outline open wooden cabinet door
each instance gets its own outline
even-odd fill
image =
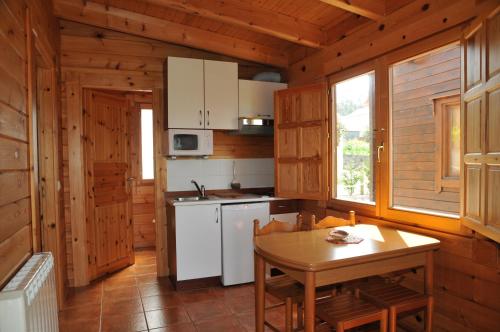
[[[464,36],[462,47],[462,109],[461,119],[463,156],[462,197],[461,217],[464,225],[493,240],[500,243],[500,12],[499,5],[494,10],[474,23]]]
[[[328,180],[328,121],[327,88],[326,83],[282,90],[275,93],[275,187],[276,195],[280,197],[319,200],[327,200],[329,191]]]

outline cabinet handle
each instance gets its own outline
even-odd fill
[[[207,126],[210,126],[210,112],[211,111],[207,110]]]
[[[215,212],[216,216],[216,223],[219,223],[218,212],[219,211],[218,206],[215,211],[216,213]]]
[[[202,110],[199,110],[200,119],[199,123],[201,128],[203,122],[202,121],[203,117],[202,116]]]

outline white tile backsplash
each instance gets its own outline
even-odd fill
[[[190,191],[195,189],[190,180],[195,179],[200,185],[204,184],[207,190],[230,189],[230,184],[233,177],[233,161],[236,161],[236,180],[240,182],[242,188],[251,188],[274,187],[274,158],[261,158],[257,159],[195,159],[167,160],[167,191]]]

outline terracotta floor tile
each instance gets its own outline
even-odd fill
[[[245,331],[244,327],[242,327],[237,319],[233,316],[225,316],[227,317],[218,318],[210,320],[205,321],[195,324],[197,331],[210,332],[222,332],[220,331],[229,332],[238,332]]]
[[[99,316],[97,319],[75,320],[69,320],[59,319],[59,332],[100,332],[100,321]]]
[[[125,287],[112,289],[108,290],[104,290],[103,299],[103,301],[117,301],[125,299],[137,298],[140,296],[138,288],[134,286],[135,287]]]
[[[157,272],[156,268],[156,264],[152,264],[154,265],[136,265],[135,268],[134,274],[137,275],[141,275],[155,273]]]
[[[134,332],[147,330],[147,326],[145,317],[143,312],[136,314],[121,314],[107,315],[103,316],[102,323],[102,328],[101,332]]]
[[[142,297],[152,296],[155,295],[166,294],[174,292],[174,290],[173,286],[168,283],[154,283],[150,284],[144,284],[138,285],[139,290]]]
[[[174,293],[170,293],[168,294],[164,294],[145,297],[142,297],[142,303],[145,311],[158,310],[158,309],[176,307],[184,305],[178,294]]]
[[[214,295],[212,291],[209,289],[198,289],[200,290],[184,291],[177,292],[180,297],[183,303],[191,303],[205,301],[209,301],[214,299]]]
[[[149,273],[151,274],[138,275],[135,277],[138,285],[155,283],[172,285],[168,277],[157,277],[157,273]]]
[[[149,311],[145,312],[148,326],[151,329],[163,327],[174,324],[183,323],[189,323],[190,321],[189,317],[185,309],[181,307],[174,307],[176,308],[171,308]]]
[[[255,330],[255,317],[253,312],[249,312],[251,313],[246,313],[238,315],[235,316],[238,320],[240,324],[244,329],[244,331],[249,332],[254,332]],[[268,332],[272,332],[272,330],[266,326],[265,327],[264,331]]]
[[[103,280],[104,290],[115,289],[115,288],[132,287],[137,285],[137,283],[135,277],[136,276],[126,276],[128,277],[118,278],[110,278]]]
[[[236,314],[248,312],[253,312],[255,309],[255,300],[253,296],[239,296],[237,297],[232,297],[224,298],[224,302],[226,306],[230,309],[232,313]]]
[[[193,323],[181,323],[179,324],[174,324],[166,327],[155,329],[151,329],[148,331],[153,332],[196,332],[196,329]]]
[[[231,315],[231,311],[226,307],[223,301],[218,300],[216,301],[206,301],[186,304],[185,307],[192,321],[196,323],[204,320],[208,320],[213,319],[217,317],[222,317],[226,316]]]
[[[65,303],[65,307],[83,306],[91,304],[98,305],[101,303],[102,297],[102,283],[97,286],[86,287],[80,288],[72,288],[69,292],[66,299]]]
[[[59,318],[66,321],[73,320],[88,320],[99,319],[101,312],[100,305],[89,304],[91,305],[71,307],[63,310],[59,312]]]
[[[102,315],[111,315],[119,313],[127,314],[140,313],[144,312],[141,300],[137,296],[137,298],[126,299],[113,301],[104,301],[102,305],[103,306],[102,311]]]

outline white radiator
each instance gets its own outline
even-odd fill
[[[0,292],[0,332],[58,332],[58,321],[56,291],[54,267],[54,261],[51,253],[38,253],[33,255],[5,287]]]

